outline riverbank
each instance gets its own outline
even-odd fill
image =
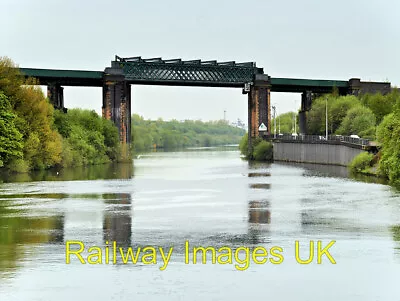
[[[132,147],[135,152],[140,152],[145,151],[162,149],[167,150],[180,149],[188,147],[207,147],[231,144],[238,144],[241,138],[245,133],[244,129],[230,125],[227,121],[223,120],[210,121],[204,122],[200,120],[182,120],[184,121],[173,120],[165,121],[161,119],[155,120],[146,120],[141,116],[134,114],[132,116]]]
[[[117,161],[121,156],[121,150],[117,128],[108,120],[103,119],[93,111],[76,109],[69,110],[65,113],[54,108],[42,91],[35,79],[25,79],[15,64],[9,58],[0,58],[0,108],[0,169],[18,173],[24,173],[34,170],[42,170],[57,167],[64,167],[92,165]]]

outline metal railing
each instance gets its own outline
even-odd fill
[[[328,135],[328,139],[326,139],[326,136],[319,135],[289,134],[276,134],[276,136],[274,134],[261,136],[268,140],[274,140],[294,142],[295,141],[301,142],[320,143],[338,143],[358,145],[365,146],[369,146],[369,140],[367,139],[360,138],[348,136],[336,135]]]

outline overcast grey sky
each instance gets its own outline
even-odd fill
[[[272,77],[290,77],[346,80],[353,77],[376,81],[388,80],[400,87],[400,0],[362,1],[343,0],[329,1],[318,0],[242,1],[191,1],[187,0],[151,1],[122,0],[118,1],[46,0],[0,0],[0,55],[9,57],[22,67],[65,69],[102,70],[109,65],[114,55],[189,59],[253,61]],[[132,90],[132,103],[133,111],[151,119],[161,117],[165,119],[221,119],[225,109],[229,120],[239,118],[247,121],[247,97],[241,94],[241,89],[211,88],[192,88],[149,86],[134,86]],[[65,103],[67,107],[89,108],[101,111],[101,88],[70,88],[65,89]],[[280,113],[298,108],[300,102],[300,94],[272,93],[272,100]]]

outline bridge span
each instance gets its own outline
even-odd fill
[[[179,59],[164,60],[159,58],[144,59],[140,57],[123,58],[116,56],[110,67],[106,67],[104,71],[66,70],[27,68],[20,68],[21,73],[28,77],[38,78],[39,84],[48,86],[48,98],[56,109],[64,109],[64,103],[63,86],[74,86],[103,87],[102,114],[104,118],[112,120],[119,129],[120,142],[128,147],[131,141],[131,85],[155,85],[241,88],[243,94],[247,94],[248,102],[248,124],[249,146],[254,138],[260,136],[259,127],[262,123],[267,126],[267,133],[270,134],[271,124],[271,99],[270,92],[291,92],[302,93],[300,117],[300,132],[305,133],[307,111],[311,109],[312,99],[314,94],[330,93],[335,88],[343,95],[350,94],[354,95],[379,92],[385,94],[390,92],[392,86],[387,82],[364,82],[356,78],[348,80],[300,79],[288,78],[274,78],[264,72],[263,68],[257,67],[255,62],[238,63],[234,61],[221,62],[213,61],[192,60],[186,61]]]

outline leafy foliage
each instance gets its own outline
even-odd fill
[[[248,136],[247,134],[242,137],[242,138],[240,142],[239,147],[241,154],[245,156],[247,159],[259,161],[272,161],[273,159],[273,147],[272,143],[266,141],[260,138],[257,138],[252,141],[252,152],[249,152],[248,145]]]
[[[375,135],[375,130],[376,120],[375,116],[372,111],[368,108],[363,106],[356,106],[348,111],[339,128],[336,132],[337,134],[351,136],[349,135],[356,134],[364,138],[374,139]]]
[[[296,121],[296,132],[300,131],[299,130],[298,113],[292,112],[288,112],[278,115],[276,118],[276,133],[279,134],[279,132],[284,133],[293,133],[294,131],[294,124],[293,120],[295,115]],[[275,121],[272,117],[271,124],[272,129],[271,133],[275,133]],[[279,126],[280,123],[280,127]]]
[[[4,94],[0,92],[0,166],[1,168],[4,164],[8,164],[10,161],[22,158],[23,154],[22,151],[23,147],[22,140],[22,135],[16,127],[15,123],[16,115],[12,111],[11,106],[8,99]]]
[[[104,120],[92,111],[72,110],[67,114],[55,110],[44,95],[40,88],[36,87],[37,82],[33,79],[25,80],[13,62],[7,58],[0,58],[0,166],[12,171],[21,172],[26,172],[32,169],[43,169],[58,165],[68,166],[77,165],[95,164],[116,160],[119,156],[119,141],[117,128],[109,121]]]
[[[326,128],[326,104],[328,107],[328,132],[332,134],[337,132],[343,120],[347,114],[349,110],[353,108],[361,105],[360,101],[356,97],[351,95],[345,96],[326,95],[318,98],[314,100],[312,106],[311,110],[307,114],[307,132],[317,135],[325,134]]]
[[[374,155],[370,153],[366,152],[362,152],[354,158],[350,164],[350,170],[354,172],[363,172],[367,170],[371,165]]]
[[[6,146],[7,149],[12,150],[20,149],[20,142],[22,145],[22,150],[23,156],[17,155],[7,164],[8,168],[18,171],[25,171],[29,169],[40,169],[49,167],[59,163],[62,160],[60,156],[62,147],[60,135],[53,129],[53,108],[45,97],[40,89],[33,86],[26,86],[27,83],[9,58],[0,58],[0,90],[9,101],[11,115],[9,115],[8,122],[12,121],[16,129],[22,136],[21,138],[13,129],[17,142],[19,143]],[[35,83],[32,79],[28,83]],[[4,131],[0,135],[4,138]]]
[[[400,112],[398,109],[394,112],[386,116],[378,127],[377,131],[377,135],[378,139],[382,145],[381,153],[380,168],[381,172],[388,177],[391,183],[398,185],[400,185]]]
[[[71,109],[65,114],[59,111],[55,111],[55,125],[59,133],[63,136],[62,161],[62,166],[79,166],[93,164],[99,164],[109,162],[118,159],[120,151],[119,146],[118,130],[110,121],[103,119],[94,111],[75,109]]]
[[[53,166],[61,162],[62,139],[53,126],[53,116],[54,110],[52,106],[39,88],[32,86],[25,86],[20,88],[16,96],[17,101],[15,102],[14,109],[19,118],[18,127],[24,138],[24,158],[32,169],[41,169]]]
[[[0,57],[0,90],[9,98],[13,98],[16,96],[24,82],[23,76],[20,73],[16,68],[17,66],[9,58],[5,57]]]
[[[385,116],[393,112],[394,106],[396,104],[396,100],[400,98],[400,93],[396,88],[392,92],[386,95],[383,95],[379,93],[373,94],[366,94],[361,97],[361,103],[367,107],[373,112],[376,117],[377,125],[381,122]]]
[[[330,133],[336,133],[340,127],[348,112],[352,109],[361,105],[357,97],[350,95],[345,96],[336,97],[328,97],[328,129]],[[324,127],[325,130],[325,124]]]
[[[254,146],[253,155],[254,160],[259,161],[272,161],[273,157],[273,146],[271,142],[268,142],[264,140],[262,141],[261,141]]]
[[[245,134],[240,141],[239,145],[239,149],[242,155],[243,155],[247,157],[248,155],[248,136],[249,135]]]
[[[141,116],[134,114],[132,117],[132,134],[133,146],[135,151],[144,151],[153,148],[173,149],[191,146],[211,146],[229,144],[234,144],[238,143],[245,132],[243,129],[232,127],[224,120],[207,122],[186,120],[182,122],[176,120],[164,121],[162,119],[154,120],[145,120]]]

